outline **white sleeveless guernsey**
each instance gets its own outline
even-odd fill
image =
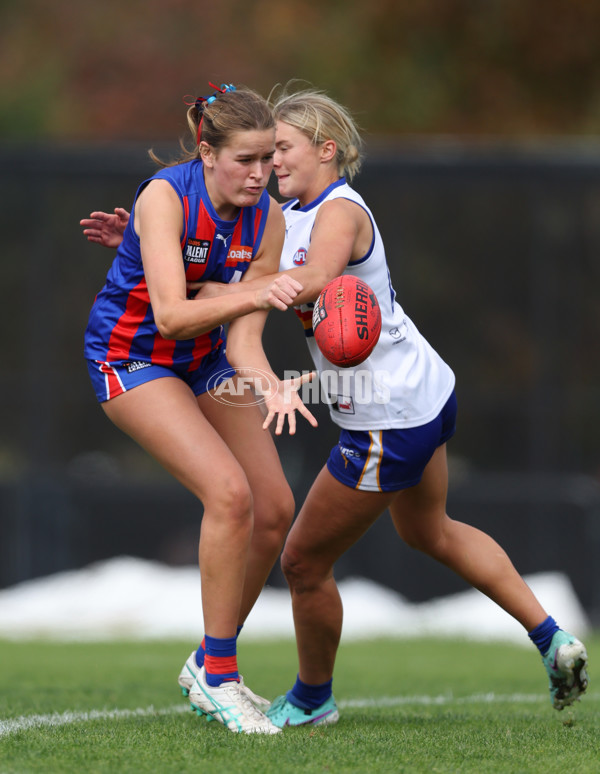
[[[419,332],[398,303],[392,286],[383,243],[372,214],[359,194],[342,179],[327,188],[316,200],[301,208],[297,199],[283,206],[286,223],[286,235],[280,269],[286,270],[303,265],[310,246],[311,234],[319,207],[325,202],[337,198],[345,198],[358,204],[368,213],[373,229],[373,241],[366,255],[347,266],[344,273],[355,276],[368,284],[376,294],[382,312],[382,326],[380,338],[372,353],[363,363],[351,368],[340,368],[330,363],[322,354],[315,341],[312,329],[312,302],[294,309],[303,323],[309,349],[320,378],[325,398],[329,403],[332,420],[342,428],[350,430],[367,430],[416,427],[432,421],[439,413],[452,393],[455,380],[454,373]]]

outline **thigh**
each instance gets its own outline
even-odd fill
[[[223,438],[204,415],[191,389],[179,378],[171,376],[144,383],[102,404],[103,409],[111,421],[147,451],[168,471],[206,504],[210,497],[224,487],[247,487],[243,469]]]
[[[227,404],[217,401],[211,391],[197,397],[198,404],[207,419],[227,444],[243,469],[249,482],[255,503],[255,516],[259,522],[265,509],[260,506],[270,502],[280,502],[291,498],[291,491],[285,477],[281,463],[271,432],[262,428],[264,417],[254,395],[246,389],[230,391]]]
[[[448,518],[446,514],[446,504],[448,485],[448,476],[446,444],[442,444],[436,451],[425,468],[420,482],[416,486],[403,490],[397,494],[390,506],[390,511],[393,523],[401,538],[409,544],[418,546],[424,543],[435,542],[441,535],[445,523]]]
[[[313,567],[328,568],[359,539],[387,508],[396,493],[369,492],[351,488],[335,479],[325,466],[320,472],[310,490],[288,537],[285,548],[287,561],[296,562],[305,560]]]

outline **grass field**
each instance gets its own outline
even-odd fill
[[[557,712],[550,706],[543,667],[534,647],[422,639],[343,643],[333,684],[342,717],[336,726],[288,729],[275,737],[235,735],[216,722],[209,723],[190,712],[175,683],[180,668],[191,649],[189,643],[155,642],[92,644],[0,641],[0,774],[143,773],[254,774],[377,772],[557,772],[600,773],[600,684],[594,681],[594,664],[600,663],[600,634],[586,638],[591,666],[590,691],[576,707]],[[293,642],[244,643],[240,642],[240,668],[253,691],[271,698],[289,688],[295,676],[295,648]]]

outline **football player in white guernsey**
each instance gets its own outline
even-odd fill
[[[522,579],[503,549],[486,533],[449,517],[446,511],[448,476],[446,444],[455,430],[456,408],[453,372],[417,330],[396,299],[381,238],[371,211],[349,183],[360,168],[360,136],[349,112],[322,92],[312,90],[283,94],[275,101],[276,137],[274,169],[285,205],[286,236],[280,268],[300,282],[303,288],[295,299],[316,368],[329,376],[331,418],[341,428],[340,439],[315,480],[287,538],[280,562],[291,593],[300,667],[294,687],[274,701],[266,713],[277,727],[337,722],[339,715],[332,691],[334,665],[342,628],[342,604],[333,574],[335,563],[388,508],[397,533],[407,544],[446,565],[518,620],[539,650],[548,674],[552,705],[559,710],[575,701],[587,688],[587,654],[583,643],[557,626]],[[354,368],[338,370],[324,358],[311,335],[312,304],[328,281],[345,272],[367,281],[377,296],[383,319],[381,338],[369,358]],[[238,287],[204,284],[197,297],[239,292]],[[111,226],[101,219],[93,223],[95,236],[102,244],[111,237]],[[370,380],[371,400],[365,401],[355,382]],[[251,282],[260,288],[263,279]],[[274,419],[268,414],[265,427]]]
[[[360,165],[360,137],[349,112],[320,91],[283,94],[273,105],[277,122],[274,167],[281,195],[285,198],[286,239],[280,267],[304,285],[295,302],[311,305],[298,310],[308,332],[307,341],[317,369],[334,377],[326,382],[344,386],[331,397],[331,419],[341,427],[340,440],[312,486],[288,536],[282,555],[282,568],[291,591],[300,668],[293,688],[275,700],[267,714],[277,727],[335,722],[339,715],[331,689],[334,665],[342,628],[342,604],[333,574],[334,564],[388,508],[400,539],[443,563],[489,597],[520,622],[540,650],[550,678],[551,699],[558,710],[574,701],[587,687],[585,647],[561,629],[540,604],[500,546],[484,532],[450,518],[445,511],[448,482],[446,443],[454,432],[456,413],[453,372],[421,335],[395,298],[382,240],[374,219],[361,196],[348,185]],[[377,295],[383,318],[380,340],[367,360],[351,369],[337,369],[323,357],[310,333],[311,306],[326,283],[344,272],[366,281]],[[371,379],[371,401],[361,400],[360,382]]]

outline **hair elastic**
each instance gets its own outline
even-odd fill
[[[185,99],[191,95],[187,95],[183,98],[184,104],[190,106],[194,105],[201,115],[198,125],[196,143],[198,145],[200,144],[201,132],[203,120],[203,115],[204,107],[215,102],[219,94],[236,91],[235,85],[231,84],[221,84],[220,87],[210,82],[208,84],[218,92],[208,97],[201,96],[194,98],[190,103]]]

